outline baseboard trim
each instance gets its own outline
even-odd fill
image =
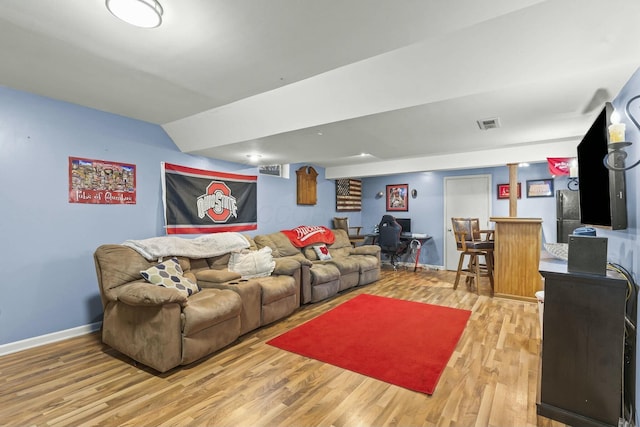
[[[442,265],[438,265],[420,264],[420,263],[416,266],[420,269],[425,270],[445,270],[444,266]],[[405,262],[397,262],[396,265],[400,267],[402,267],[406,269],[411,269],[415,268],[415,263]],[[381,264],[388,266],[390,266],[391,265],[389,261],[382,261]]]
[[[10,343],[0,345],[0,356],[9,354],[52,343],[79,336],[84,335],[98,331],[102,325],[102,321],[69,329],[48,334]]]

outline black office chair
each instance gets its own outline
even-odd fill
[[[396,264],[398,257],[406,252],[408,246],[406,242],[402,242],[400,238],[402,227],[398,224],[393,216],[389,215],[384,215],[378,227],[379,231],[378,244],[381,248],[381,252],[390,257],[391,264],[394,270],[398,270]]]

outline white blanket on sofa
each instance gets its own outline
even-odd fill
[[[166,257],[175,256],[183,256],[191,258],[207,258],[245,249],[250,247],[248,240],[242,234],[234,232],[224,232],[205,235],[191,239],[172,236],[167,236],[157,237],[140,240],[126,240],[122,245],[130,247],[138,252],[149,261],[160,260]]]

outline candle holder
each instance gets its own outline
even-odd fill
[[[637,161],[629,166],[625,166],[625,160],[628,155],[624,148],[631,146],[633,142],[622,141],[624,142],[617,142],[608,144],[609,151],[603,159],[603,163],[606,168],[613,171],[625,171],[633,168],[640,164],[640,160]],[[640,125],[630,111],[630,106],[633,101],[640,99],[640,95],[636,95],[629,100],[626,105],[625,110],[627,116],[640,131]],[[613,161],[613,166],[610,162],[610,157]]]
[[[629,166],[625,166],[625,160],[628,155],[624,148],[632,145],[632,142],[619,142],[608,144],[609,153],[604,157],[603,162],[604,165],[607,169],[615,171],[625,171],[633,168],[640,164],[640,160],[636,161],[636,162]],[[613,161],[613,166],[610,162],[610,157]]]

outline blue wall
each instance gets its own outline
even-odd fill
[[[444,252],[445,226],[448,224],[444,217],[444,204],[443,195],[445,177],[487,174],[491,175],[492,187],[491,216],[509,216],[509,201],[497,199],[497,184],[509,183],[509,171],[507,166],[502,167],[470,169],[466,170],[414,173],[368,178],[363,181],[363,208],[361,219],[364,229],[369,233],[386,212],[386,197],[376,199],[375,195],[380,191],[384,192],[387,184],[409,184],[409,191],[417,189],[417,198],[409,198],[409,210],[405,212],[395,212],[393,216],[412,218],[412,231],[430,234],[431,238],[420,253],[420,264],[444,266]],[[526,181],[552,178],[545,162],[518,169],[518,181],[522,186],[522,198],[518,200],[518,216],[542,218],[545,241],[556,242],[556,218],[555,197],[543,198],[526,198]],[[554,189],[567,189],[567,177],[556,177],[554,181]]]
[[[160,174],[161,161],[204,169],[256,175],[255,167],[182,154],[160,126],[6,88],[0,87],[0,204],[0,234],[2,241],[0,252],[4,274],[0,286],[0,345],[94,323],[101,321],[102,312],[92,255],[97,246],[106,243],[121,243],[127,239],[141,239],[164,234]],[[324,169],[318,168],[318,204],[314,206],[297,206],[295,170],[302,165],[291,165],[292,179],[258,175],[258,229],[254,233],[266,233],[305,224],[329,225],[335,213],[335,183],[324,179]],[[133,205],[93,205],[68,203],[68,156],[89,158],[135,164],[137,168],[137,203]]]
[[[5,275],[0,285],[0,345],[94,323],[101,320],[101,309],[92,255],[95,248],[104,243],[120,243],[127,239],[140,239],[164,234],[159,163],[163,161],[197,168],[246,174],[258,174],[254,167],[183,154],[159,126],[5,88],[0,86],[0,170],[1,186],[0,234],[3,244],[0,249],[0,257]],[[374,194],[385,189],[386,184],[405,183],[418,190],[418,197],[410,200],[410,210],[406,216],[412,216],[415,230],[426,232],[435,237],[422,252],[420,262],[433,265],[443,265],[444,231],[443,181],[446,176],[492,174],[492,216],[508,216],[508,201],[496,199],[496,184],[508,182],[508,169],[503,167],[444,172],[415,173],[363,179],[363,212],[341,214],[335,213],[335,182],[324,179],[324,169],[318,166],[318,203],[314,206],[297,206],[296,201],[296,169],[304,165],[291,165],[291,179],[260,175],[258,181],[258,229],[252,235],[292,228],[298,225],[330,225],[334,216],[350,216],[352,225],[362,225],[368,233],[385,213],[385,198],[376,199]],[[137,166],[137,205],[94,205],[70,204],[67,200],[69,156],[133,163]],[[638,222],[637,169],[627,172],[629,208],[629,229],[621,231],[601,231],[597,234],[609,237],[609,259],[634,271],[638,270],[637,227]],[[518,216],[542,217],[545,236],[548,241],[555,241],[555,198],[528,199],[523,195],[518,204]],[[538,164],[526,169],[519,169],[519,179],[524,188],[526,179],[550,178],[546,165]],[[614,102],[617,108],[640,91],[640,79],[636,74]],[[629,149],[631,159],[639,159],[640,132],[626,119],[628,139],[638,142]],[[555,189],[566,188],[566,178],[555,178]]]
[[[626,183],[628,226],[626,230],[615,231],[605,230],[598,235],[608,238],[608,256],[609,260],[617,263],[634,272],[634,280],[638,281],[637,273],[640,267],[640,256],[638,236],[639,212],[640,199],[638,197],[639,166],[626,172]],[[617,112],[620,112],[621,121],[626,124],[626,140],[634,143],[626,149],[628,155],[627,166],[640,159],[640,130],[624,112],[627,104],[633,97],[640,95],[640,68],[634,74],[612,102]],[[640,123],[640,102],[634,100],[631,111],[637,122]]]

